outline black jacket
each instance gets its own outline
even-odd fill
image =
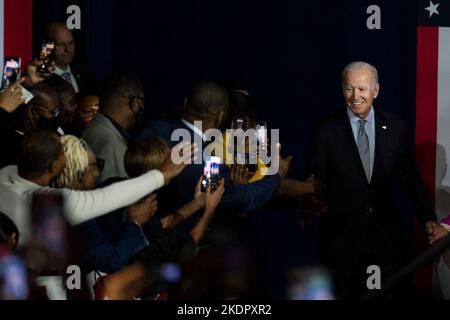
[[[394,258],[401,253],[403,239],[402,220],[401,213],[395,208],[394,185],[397,180],[411,203],[416,215],[422,223],[436,220],[434,209],[427,187],[420,176],[412,156],[407,147],[407,129],[403,120],[392,114],[384,112],[376,112],[375,118],[376,126],[376,141],[374,166],[371,182],[367,181],[347,113],[345,109],[322,122],[315,128],[311,143],[308,171],[324,182],[327,187],[324,198],[329,209],[321,218],[320,239],[320,254],[327,264],[343,267],[350,267],[359,264],[363,255],[369,252],[374,255]],[[369,248],[367,244],[369,233],[371,238]],[[373,243],[378,245],[373,249]]]

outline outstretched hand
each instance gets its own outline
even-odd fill
[[[49,73],[43,73],[39,72],[39,68],[44,64],[44,60],[31,60],[26,66],[26,79],[25,84],[32,87],[33,86],[37,85],[39,83],[44,81],[51,76],[55,69],[55,62],[53,61],[52,60],[51,64],[48,69]]]
[[[210,183],[207,187],[205,195],[206,195],[205,212],[212,215],[220,203],[225,190],[225,185],[224,180],[222,177],[218,182],[216,186],[216,188],[214,192],[212,192]]]
[[[160,169],[161,172],[164,176],[165,181],[165,185],[168,185],[171,180],[182,172],[188,164],[194,163],[196,159],[196,154],[198,151],[196,144],[190,144],[189,142],[185,142],[177,145],[173,148],[171,153],[166,159]]]
[[[14,112],[17,108],[25,102],[23,98],[22,99],[21,83],[23,83],[25,79],[20,79],[22,80],[17,81],[1,92],[0,93],[0,107],[2,108],[9,113],[10,113]]]
[[[136,203],[130,206],[127,211],[127,216],[128,220],[132,221],[137,224],[141,226],[147,222],[154,215],[157,210],[158,206],[156,195],[150,195]]]
[[[231,180],[235,183],[240,184],[248,184],[249,180],[255,175],[255,172],[251,172],[248,167],[248,166],[240,164],[233,164],[231,168],[231,173],[230,171],[231,176]]]
[[[443,226],[436,222],[432,221],[426,223],[426,230],[429,235],[429,241],[430,245],[431,245],[441,240],[446,237],[449,233]]]
[[[299,198],[299,217],[300,223],[303,227],[307,224],[309,224],[314,216],[320,216],[328,210],[328,209],[324,202],[312,195],[307,195]]]

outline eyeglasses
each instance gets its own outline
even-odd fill
[[[89,163],[89,166],[95,166],[93,165],[97,166],[98,171],[101,173],[103,171],[105,163],[105,160],[100,158],[98,158],[97,157],[96,162],[92,163]]]

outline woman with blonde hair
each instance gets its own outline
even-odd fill
[[[117,271],[126,266],[138,252],[148,245],[148,240],[143,233],[141,227],[154,214],[157,205],[155,197],[150,195],[133,205],[127,209],[126,220],[116,231],[113,237],[99,226],[95,220],[91,220],[75,227],[75,234],[82,242],[84,255],[83,256],[87,269],[99,270],[108,273]],[[71,135],[67,135],[60,138],[66,158],[66,164],[58,180],[55,181],[55,187],[77,190],[92,190],[95,186],[96,180],[103,167],[104,161],[100,159],[96,159],[92,151],[84,140]]]

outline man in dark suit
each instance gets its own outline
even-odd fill
[[[379,94],[378,73],[374,66],[364,62],[353,62],[344,69],[342,77],[343,91],[347,108],[325,120],[316,127],[312,137],[308,171],[328,186],[323,196],[329,209],[321,219],[319,247],[322,260],[330,269],[334,278],[337,295],[341,298],[358,298],[367,290],[367,268],[373,264],[381,268],[381,281],[385,280],[397,270],[401,263],[405,248],[405,243],[400,212],[394,207],[394,184],[397,178],[410,201],[418,218],[424,226],[430,222],[436,220],[434,209],[426,186],[420,176],[413,159],[407,148],[407,129],[405,124],[398,116],[373,108],[373,101]]]
[[[72,33],[63,22],[50,22],[47,27],[47,35],[48,37],[56,40],[55,50],[53,56],[56,64],[56,68],[54,72],[72,85],[76,93],[81,92],[89,92],[96,89],[95,81],[93,79],[89,71],[85,66],[73,64],[71,63],[75,55],[75,41]]]
[[[190,97],[186,99],[180,120],[173,122],[159,121],[150,123],[137,139],[143,139],[151,137],[160,137],[164,139],[171,145],[175,145],[177,141],[171,141],[172,133],[178,129],[184,129],[202,147],[199,151],[203,153],[209,142],[204,133],[209,129],[219,128],[227,111],[229,103],[228,92],[220,85],[213,82],[202,82],[195,87]],[[267,176],[259,182],[245,185],[233,183],[230,177],[230,172],[227,166],[221,164],[220,171],[225,180],[225,192],[221,202],[221,208],[237,209],[243,212],[254,210],[268,202],[278,193],[280,184],[280,176],[286,176],[288,168],[288,162],[281,160],[279,174]],[[188,165],[183,173],[178,176],[169,186],[167,201],[160,201],[170,206],[168,211],[175,210],[192,200],[196,184],[203,173],[204,163]],[[203,159],[202,154],[198,154],[198,159]],[[197,126],[201,122],[201,128]]]

